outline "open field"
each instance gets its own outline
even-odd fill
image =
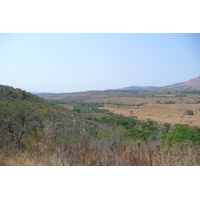
[[[118,107],[111,104],[107,104],[101,109],[107,109],[114,113],[119,114],[121,114],[127,116],[136,116],[140,120],[145,120],[149,118],[155,121],[163,123],[168,122],[166,123],[175,124],[179,124],[177,123],[184,124],[200,126],[200,105],[198,104],[148,104],[138,107],[140,108],[135,109],[134,106],[129,107],[131,106]],[[194,111],[194,115],[185,115],[185,110],[188,110],[186,109],[190,109]]]

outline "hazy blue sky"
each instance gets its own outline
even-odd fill
[[[115,33],[102,34],[83,34],[79,33],[73,34],[69,33],[53,34],[48,33],[46,34],[6,34],[0,33],[0,84],[7,85],[23,89],[29,91],[54,92],[74,92],[92,90],[98,90],[113,89],[131,86],[163,86],[175,83],[187,81],[190,79],[200,76],[200,34],[151,34],[123,33],[119,34]]]

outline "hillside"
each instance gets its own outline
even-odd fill
[[[10,105],[15,105],[19,107],[23,105],[28,105],[33,108],[38,110],[38,112],[46,113],[47,112],[51,110],[51,111],[60,112],[65,112],[65,110],[58,106],[48,102],[44,100],[44,99],[23,90],[16,88],[12,88],[14,87],[0,85],[0,99],[1,105],[4,103]]]
[[[8,144],[13,142],[19,144],[23,144],[28,137],[29,139],[34,138],[37,134],[42,135],[49,134],[50,137],[53,137],[53,129],[58,128],[54,121],[60,121],[60,125],[65,122],[65,125],[72,126],[73,122],[71,118],[71,111],[59,106],[46,101],[43,99],[37,96],[22,90],[7,86],[0,85],[0,147],[6,144],[3,142],[9,143]],[[52,130],[50,132],[50,126]],[[33,138],[33,133],[35,135]]]
[[[154,91],[159,92],[160,92],[164,93],[162,92],[179,92],[196,91],[200,91],[200,77],[198,77],[193,79],[192,79],[186,82],[180,83],[175,84],[163,87],[158,87],[150,90]]]

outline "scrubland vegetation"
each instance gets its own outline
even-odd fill
[[[149,100],[164,102],[176,102],[177,100],[162,101],[161,97],[145,96],[146,101],[142,96],[143,102],[132,102],[128,105],[123,101],[116,103],[110,102],[109,106],[124,106],[124,109],[130,108],[128,116],[113,113],[111,110],[105,109],[107,103],[103,101],[96,102],[92,100],[89,102],[78,99],[76,100],[52,99],[48,101],[21,90],[4,86],[0,86],[0,165],[46,165],[52,165],[59,166],[63,165],[70,166],[90,166],[94,165],[101,166],[114,166],[118,165],[123,166],[164,166],[191,165],[200,165],[200,128],[197,126],[189,126],[188,124],[178,123],[174,124],[165,122],[160,123],[149,118],[141,120],[134,116],[136,109],[130,112],[133,106],[139,105],[140,107],[147,105]],[[199,93],[191,94],[188,95],[196,95],[195,105],[198,105]],[[185,109],[187,115],[190,116],[193,109],[189,111]],[[185,93],[175,94],[178,95],[185,95]],[[179,96],[176,98],[184,98],[184,96]],[[194,112],[191,114],[195,115],[198,113]]]

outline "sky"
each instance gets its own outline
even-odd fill
[[[0,84],[7,85],[29,91],[33,91],[57,93],[80,92],[80,91],[99,90],[114,89],[132,86],[164,86],[189,80],[200,76],[200,34],[196,33],[125,33],[0,33]]]

